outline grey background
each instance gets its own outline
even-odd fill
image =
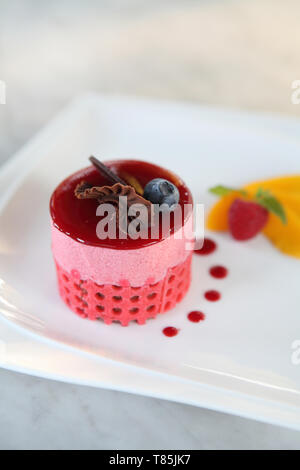
[[[0,78],[7,84],[7,104],[0,106],[0,163],[4,162],[65,104],[80,92],[91,90],[107,93],[121,93],[158,98],[182,100],[252,110],[299,115],[300,106],[290,104],[291,83],[299,77],[300,3],[296,0],[133,0],[64,0],[48,2],[44,0],[0,0]],[[298,432],[188,406],[115,392],[57,383],[0,370],[0,449],[52,449],[151,448],[224,449],[296,449],[300,447]]]

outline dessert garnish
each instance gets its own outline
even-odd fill
[[[134,204],[142,204],[146,207],[148,215],[147,223],[151,226],[153,213],[152,212],[152,205],[150,201],[146,199],[136,192],[134,185],[129,185],[121,178],[103,163],[93,156],[92,155],[89,159],[101,174],[107,178],[110,182],[115,183],[111,186],[93,186],[85,181],[80,182],[76,187],[74,192],[76,197],[79,199],[97,199],[100,204],[107,203],[113,204],[116,210],[116,220],[119,227],[125,226],[121,222],[127,215],[127,211],[122,214],[120,213],[119,202],[121,196],[127,196],[127,206],[128,208]],[[143,189],[137,185],[139,185],[138,181],[133,177],[126,173],[127,179],[133,183],[137,188],[138,190]],[[132,220],[132,217],[127,217],[129,221]]]
[[[155,178],[147,183],[144,189],[144,197],[150,201],[155,204],[167,204],[169,207],[179,202],[179,192],[176,186],[168,180],[160,178]]]
[[[227,196],[232,193],[241,197],[236,197],[230,205],[228,213],[228,224],[231,235],[237,240],[247,240],[252,238],[258,234],[265,226],[268,220],[270,212],[279,217],[282,223],[286,225],[286,215],[283,207],[279,201],[273,196],[269,190],[258,188],[253,198],[249,198],[247,191],[243,189],[236,189],[219,185],[210,189],[211,193],[221,196]]]
[[[138,179],[134,176],[126,172],[121,172],[121,174],[124,180],[125,180],[125,184],[127,184],[131,186],[135,189],[136,193],[140,195],[143,195],[143,188],[141,184]]]
[[[130,221],[133,219],[127,215],[127,209],[134,204],[142,204],[146,207],[148,216],[144,226],[149,226],[152,222],[152,203],[136,193],[133,187],[119,183],[117,183],[112,186],[93,186],[83,180],[82,182],[77,185],[75,189],[75,196],[79,199],[96,199],[101,204],[111,204],[115,207],[116,221],[117,226],[123,231],[127,231],[128,224],[123,222],[125,220]],[[119,206],[120,196],[127,196],[127,207],[122,211]]]
[[[236,198],[230,207],[228,216],[229,220],[229,230],[234,239],[242,241],[250,239],[256,236],[263,229],[267,222],[270,213],[265,208],[254,202],[247,201]]]
[[[162,331],[164,335],[168,337],[172,337],[176,336],[179,332],[179,329],[178,329],[174,327],[171,326],[164,328]]]
[[[286,222],[286,215],[283,207],[281,203],[271,193],[269,189],[263,189],[259,187],[254,196],[254,203],[266,209],[279,217],[284,225]],[[231,193],[238,193],[246,198],[248,197],[248,192],[243,189],[236,189],[224,186],[219,185],[214,187],[209,190],[210,192],[219,196],[225,196]]]
[[[112,183],[115,184],[115,183],[119,183],[125,186],[126,186],[126,182],[123,180],[115,173],[108,167],[100,161],[95,157],[91,156],[89,159],[98,171]]]
[[[203,312],[199,311],[191,311],[187,316],[188,320],[194,323],[199,323],[201,321],[205,320],[205,314]]]
[[[217,266],[212,266],[209,270],[210,275],[215,278],[217,279],[221,279],[225,278],[228,274],[228,270],[226,267],[219,265],[215,265]]]
[[[231,231],[237,240],[250,238],[261,230],[279,250],[292,256],[300,258],[300,175],[282,177],[251,183],[239,189],[222,186],[217,186],[211,189],[212,193],[222,197],[211,209],[206,222],[207,229],[221,231]],[[266,210],[267,214],[262,210]]]
[[[104,164],[92,155],[89,159],[102,175],[106,177],[112,184],[119,183],[124,186],[131,186],[137,195],[144,196],[144,201],[147,200],[155,204],[166,204],[170,207],[179,202],[179,192],[176,186],[168,180],[160,178],[155,178],[147,183],[144,189],[142,187],[139,181],[134,176],[124,172],[124,177],[126,181],[120,177]]]
[[[199,249],[195,249],[194,252],[195,254],[203,256],[209,255],[213,253],[217,248],[217,246],[216,242],[208,238],[204,238],[203,242],[203,246]]]
[[[177,208],[181,209],[180,200],[180,192],[176,185],[167,179],[155,178],[149,181],[143,170],[137,176],[132,174],[130,170],[121,168],[118,161],[115,166],[106,165],[92,155],[89,159],[93,165],[95,177],[90,181],[90,178],[78,180],[73,191],[77,200],[84,200],[93,199],[100,204],[112,204],[115,210],[106,214],[111,227],[119,228],[118,233],[127,233],[134,241],[138,231],[141,239],[157,240],[165,237],[173,231],[177,229],[177,225],[183,223],[183,213],[177,212]],[[173,211],[170,219],[164,224],[163,212]],[[94,206],[86,204],[89,219]],[[96,217],[98,217],[95,209],[95,218],[93,218],[93,226],[99,227]],[[101,174],[101,183],[97,184],[97,171]],[[145,211],[137,205],[143,205]],[[126,196],[126,202],[121,196]],[[84,211],[84,206],[78,210]],[[87,221],[84,228],[88,226]],[[82,236],[78,237],[82,241]],[[178,180],[181,186],[183,184]],[[147,230],[151,229],[151,233]]]
[[[207,298],[205,299],[211,302],[215,302],[219,300],[220,300],[221,296],[220,292],[216,290],[209,290],[204,293],[204,297]]]
[[[94,186],[84,181],[83,181],[77,185],[75,189],[75,196],[79,199],[96,199],[102,203],[110,203],[114,204],[119,202],[119,196],[126,196],[128,206],[135,204],[144,204],[147,208],[151,209],[152,203],[136,193],[133,187],[117,183],[112,186]]]

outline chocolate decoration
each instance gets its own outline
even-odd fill
[[[119,200],[120,196],[127,196],[127,206],[129,207],[134,204],[141,204],[145,206],[147,210],[148,214],[148,222],[151,226],[153,212],[152,211],[152,203],[136,193],[133,187],[117,183],[112,186],[104,186],[100,187],[96,186],[93,186],[83,180],[82,182],[77,185],[74,192],[76,197],[79,199],[97,199],[99,203],[109,203],[115,205],[117,216],[117,220],[120,227],[124,226],[122,222],[120,225]],[[129,221],[132,219],[130,216]]]
[[[85,190],[88,189],[92,188],[92,185],[90,183],[83,181],[76,186],[74,193],[77,198],[80,199],[85,198],[80,196],[82,195],[80,194],[84,193]]]
[[[120,196],[127,196],[128,205],[137,204],[142,204],[149,208],[152,206],[151,202],[145,199],[141,196],[136,193],[133,187],[117,183],[112,186],[93,186],[83,180],[81,183],[79,183],[75,189],[75,196],[79,199],[98,199],[102,203],[110,203],[118,202]]]
[[[112,183],[115,184],[115,183],[119,183],[125,186],[128,184],[123,180],[100,161],[92,155],[89,159],[98,171]]]

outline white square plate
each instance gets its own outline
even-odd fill
[[[247,243],[235,243],[226,235],[210,234],[218,243],[218,250],[209,257],[194,257],[192,287],[186,299],[174,310],[142,326],[133,323],[127,329],[115,324],[110,326],[81,319],[67,309],[58,296],[53,262],[51,258],[48,203],[52,190],[65,176],[86,165],[89,154],[95,154],[107,159],[128,157],[153,161],[178,173],[191,188],[196,202],[204,202],[207,208],[213,200],[206,189],[218,183],[240,186],[252,180],[299,172],[299,140],[253,126],[245,119],[237,119],[230,113],[177,104],[165,104],[120,98],[106,98],[90,95],[75,103],[4,167],[0,175],[3,191],[0,200],[0,311],[5,322],[1,322],[2,339],[6,341],[5,335],[13,334],[7,320],[31,333],[24,336],[31,348],[56,352],[57,362],[40,359],[39,365],[30,365],[39,375],[60,377],[71,381],[100,385],[197,404],[300,428],[300,369],[291,362],[292,344],[300,335],[300,316],[299,261],[282,255],[262,235]],[[215,280],[207,274],[212,264],[225,264],[231,273],[225,280]],[[196,325],[187,321],[186,314],[196,308],[206,313],[206,320]],[[221,302],[209,303],[203,297],[204,290],[214,288],[222,292]],[[181,333],[174,338],[166,338],[161,332],[164,326],[177,326]],[[24,361],[11,364],[8,351],[3,366],[24,370]],[[76,357],[85,369],[70,367]],[[101,362],[102,380],[94,373]],[[105,381],[105,369],[110,371]],[[16,335],[25,335],[19,329]]]

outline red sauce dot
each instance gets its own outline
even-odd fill
[[[202,248],[198,250],[195,250],[194,252],[199,255],[208,255],[212,253],[216,250],[217,246],[217,244],[212,240],[208,238],[205,238],[203,244]]]
[[[212,277],[217,278],[219,279],[224,278],[227,276],[228,272],[227,268],[226,268],[222,266],[215,266],[211,267],[209,272]]]
[[[177,335],[179,331],[177,328],[173,327],[167,327],[163,329],[163,334],[168,337],[172,337]]]
[[[208,290],[210,291],[206,291],[204,295],[207,300],[212,301],[217,301],[221,298],[221,294],[217,291],[215,290]]]
[[[197,323],[204,320],[205,318],[205,314],[199,311],[191,311],[187,316],[188,319],[192,322]]]

